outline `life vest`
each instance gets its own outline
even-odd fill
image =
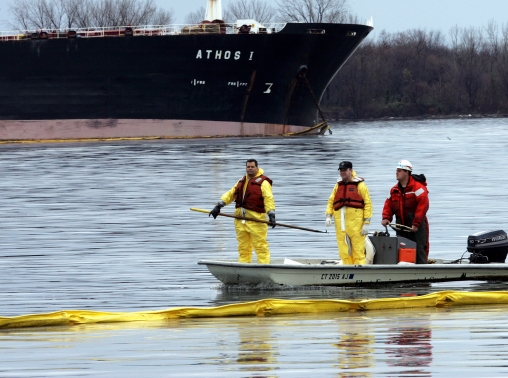
[[[249,180],[248,183],[247,188],[244,195],[244,186],[246,182],[246,175],[237,183],[235,193],[234,192],[236,205],[235,208],[239,208],[240,207],[260,213],[265,213],[264,199],[263,199],[261,187],[262,183],[266,180],[271,186],[273,181],[264,175],[261,175],[256,177]]]
[[[358,190],[358,185],[365,180],[362,178],[356,177],[351,181],[347,182],[341,181],[338,182],[338,188],[334,198],[333,206],[334,210],[338,210],[344,206],[356,208],[365,208],[365,203],[363,199]]]

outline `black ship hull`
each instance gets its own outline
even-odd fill
[[[179,35],[84,38],[33,39],[0,42],[0,140],[47,140],[101,138],[174,137],[269,135],[301,131],[320,122],[316,105],[331,79],[372,29],[368,26],[340,24],[287,24],[280,32],[269,34],[235,34]]]

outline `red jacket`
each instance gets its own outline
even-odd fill
[[[405,225],[419,227],[423,219],[426,219],[426,214],[429,208],[428,191],[426,187],[426,183],[417,181],[411,176],[406,188],[402,188],[398,183],[390,189],[390,197],[385,202],[382,215],[382,219],[386,219],[391,221],[394,214],[404,222],[408,214],[414,214],[412,225]]]
[[[244,187],[246,180],[245,176],[239,181],[236,187],[235,194],[235,201],[236,203],[235,208],[243,207],[243,208],[261,213],[265,213],[266,212],[264,204],[264,200],[262,194],[261,186],[264,180],[268,181],[272,186],[272,180],[266,176],[261,175],[248,181],[247,188],[244,195]]]

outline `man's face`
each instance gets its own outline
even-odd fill
[[[408,171],[401,169],[397,169],[396,172],[396,179],[400,182],[406,180],[408,176]]]
[[[259,169],[256,166],[254,162],[249,162],[247,163],[246,164],[246,172],[249,177],[255,177],[257,174]]]
[[[341,168],[340,170],[339,168],[340,174],[340,175],[343,181],[351,181],[352,177],[352,169],[350,168]]]

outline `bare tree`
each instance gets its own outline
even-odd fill
[[[500,78],[501,86],[506,97],[507,102],[508,100],[508,24],[502,26],[502,38],[500,42],[499,51],[499,64],[497,65]]]
[[[344,115],[353,118],[360,118],[364,115],[364,111],[371,93],[371,77],[372,73],[370,69],[372,64],[373,53],[374,45],[370,42],[364,42],[357,50],[353,56],[348,61],[348,62],[334,79],[327,90],[327,93],[331,92],[334,93],[333,100],[326,99],[325,103],[332,113],[333,117],[337,119],[341,117],[340,109],[342,108]]]
[[[439,32],[427,31],[419,29],[415,29],[401,33],[397,33],[393,40],[395,52],[394,60],[396,64],[395,68],[396,72],[401,72],[403,82],[400,88],[403,95],[414,106],[419,106],[425,101],[431,86],[435,81],[436,72],[429,59],[431,55],[437,53],[437,50],[444,44],[443,35]]]
[[[44,11],[46,19],[46,23],[45,26],[49,28],[56,29],[60,29],[65,22],[66,15],[65,12],[65,0],[58,0],[50,1],[46,0],[44,3],[45,6]]]
[[[156,9],[153,0],[146,0],[142,2],[135,0],[100,0],[95,3],[96,8],[94,13],[95,21],[94,26],[128,25],[139,25],[152,23],[150,21],[150,16],[155,13]]]
[[[152,16],[149,23],[153,25],[167,25],[173,23],[174,18],[174,14],[172,10],[166,10],[159,8]]]
[[[37,28],[44,28],[49,22],[46,15],[46,0],[38,0],[40,1],[33,2],[27,1],[26,3],[30,18],[33,24]]]
[[[349,13],[347,4],[347,0],[275,0],[279,8],[278,10],[281,18],[285,21],[315,23],[336,23],[346,21]]]
[[[188,24],[198,24],[202,21],[203,21],[205,16],[206,10],[204,6],[201,6],[198,10],[189,13],[185,18],[185,23]]]
[[[486,40],[483,49],[483,55],[485,55],[485,59],[488,64],[488,77],[486,85],[486,90],[483,96],[484,100],[483,101],[487,108],[498,108],[499,97],[498,92],[500,88],[499,83],[498,71],[496,67],[500,58],[500,48],[499,29],[497,24],[494,20],[490,21],[485,29],[486,35]]]
[[[173,20],[173,11],[156,8],[155,0],[18,0],[9,5],[9,9],[14,19],[13,27],[23,30],[48,28],[52,29],[73,28],[96,26],[154,25],[170,24]]]
[[[481,51],[484,40],[483,34],[481,29],[472,27],[468,28],[463,28],[453,27],[450,33],[452,42],[452,49],[454,60],[454,65],[459,87],[465,91],[465,98],[463,98],[459,92],[459,98],[470,113],[475,107],[478,93],[482,84],[483,67],[484,61]]]
[[[82,15],[86,15],[85,11],[88,0],[61,0],[63,4],[63,8],[66,16],[65,24],[64,28],[71,28],[76,26],[81,27],[83,25],[78,25]]]
[[[224,13],[224,19],[228,22],[233,22],[239,19],[254,19],[262,24],[267,23],[274,22],[276,15],[276,10],[264,1],[256,0],[238,0],[235,2],[229,3]]]
[[[28,5],[27,0],[19,0],[9,5],[9,10],[12,15],[14,21],[11,27],[16,28],[20,30],[27,30],[33,27],[31,19],[29,10],[27,6]]]

